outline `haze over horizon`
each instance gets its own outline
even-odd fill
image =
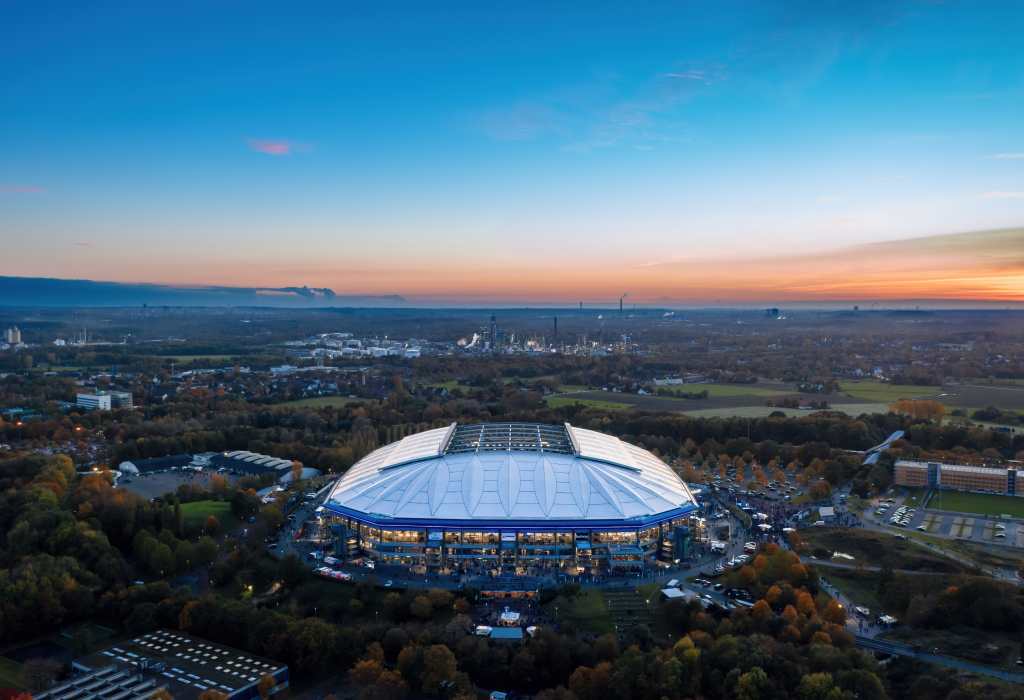
[[[495,13],[473,5],[450,11],[411,4],[346,10],[331,4],[313,7],[108,4],[99,8],[36,3],[0,10],[0,149],[0,275],[259,288],[326,287],[342,295],[400,295],[416,303],[564,303],[629,295],[629,302],[673,304],[933,300],[1006,303],[1024,301],[1024,57],[1020,49],[1024,7],[1010,3],[730,3],[574,8],[527,3]]]

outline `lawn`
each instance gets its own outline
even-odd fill
[[[365,401],[366,399],[355,398],[340,396],[321,396],[301,399],[274,404],[278,407],[289,408],[315,408],[334,407],[338,408]]]
[[[939,573],[962,573],[967,570],[962,564],[925,549],[906,540],[902,540],[888,534],[859,529],[831,528],[810,528],[800,531],[800,536],[808,546],[801,554],[811,554],[824,561],[831,561],[834,551],[854,556],[854,561],[839,560],[844,563],[857,564],[873,567],[889,566],[894,569],[913,571],[927,571]],[[831,570],[822,566],[823,574]]]
[[[571,598],[560,596],[546,605],[547,611],[554,616],[562,624],[568,624],[583,632],[598,635],[614,631],[614,625],[608,605],[601,591],[594,589],[582,589],[577,595]]]
[[[699,383],[662,387],[658,387],[657,391],[667,391],[675,394],[698,393],[706,390],[710,398],[747,396],[766,397],[773,397],[789,395],[793,395],[797,393],[795,389],[782,387],[771,388],[752,384],[709,384]]]
[[[21,674],[21,665],[14,661],[4,657],[0,657],[0,687],[8,687],[23,690]]]
[[[815,411],[757,405],[750,406],[711,408],[684,411],[686,415],[697,417],[714,418],[728,418],[732,417],[751,418],[769,417],[773,412],[780,411],[788,417],[809,415]],[[883,413],[888,413],[888,404],[872,403],[852,403],[848,404],[834,404],[827,410],[839,412],[855,417],[862,414]]]
[[[857,605],[861,605],[869,608],[873,614],[881,614],[882,606],[877,594],[878,574],[873,572],[861,572],[821,567],[819,571],[821,578],[831,584]]]
[[[181,355],[168,355],[154,356],[181,363],[186,363],[196,361],[219,361],[228,360],[238,356],[237,355],[223,354],[183,354]]]
[[[942,388],[938,386],[925,386],[890,384],[872,381],[864,381],[862,382],[840,382],[840,391],[855,398],[871,402],[883,402],[887,404],[905,398],[916,398],[923,397],[930,398],[942,393]]]
[[[204,500],[187,503],[183,503],[181,507],[184,521],[187,526],[191,525],[202,526],[210,514],[216,517],[223,530],[229,530],[236,524],[234,516],[231,511],[231,506],[229,502],[221,501]]]
[[[985,494],[949,491],[937,491],[929,501],[928,508],[938,510],[995,516],[1008,515],[1015,517],[1024,517],[1024,498],[991,494]]]
[[[547,405],[552,408],[560,408],[577,404],[581,404],[586,407],[610,410],[627,410],[633,407],[629,404],[620,402],[592,399],[577,398],[570,396],[553,396],[546,399]]]
[[[438,389],[444,389],[451,391],[459,386],[458,380],[454,379],[450,379],[442,382],[430,382],[425,384],[426,387]]]
[[[882,635],[883,638],[919,646],[928,651],[969,660],[987,665],[1017,671],[1014,661],[1018,658],[1019,642],[1004,634],[962,626],[953,627],[948,629],[926,629],[901,625]]]

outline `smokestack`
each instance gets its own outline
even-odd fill
[[[553,323],[554,337],[554,341],[557,345],[558,337],[558,320],[557,316],[554,316]]]

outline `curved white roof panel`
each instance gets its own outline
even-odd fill
[[[337,483],[325,505],[330,510],[372,523],[426,526],[443,523],[464,524],[468,521],[486,521],[496,527],[539,527],[548,522],[614,525],[639,525],[672,517],[696,507],[691,492],[670,467],[649,452],[602,433],[566,426],[504,423],[481,426],[451,426],[419,433],[378,449],[354,465]],[[473,434],[488,436],[474,442]]]

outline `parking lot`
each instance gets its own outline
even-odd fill
[[[898,496],[893,498],[894,503],[880,515],[877,510],[879,506],[878,500],[874,502],[868,512],[869,518],[878,524],[894,530],[914,530],[936,536],[971,541],[982,544],[991,544],[1020,547],[1024,548],[1024,524],[1016,520],[984,517],[928,510],[915,506],[907,506],[915,509],[902,526],[891,522],[891,518],[903,504],[904,499]]]
[[[151,472],[119,479],[118,487],[136,494],[148,500],[174,492],[182,484],[194,484],[205,488],[209,486],[209,481],[214,472],[184,470],[166,470],[168,471]],[[238,478],[227,474],[219,474],[233,484]]]

